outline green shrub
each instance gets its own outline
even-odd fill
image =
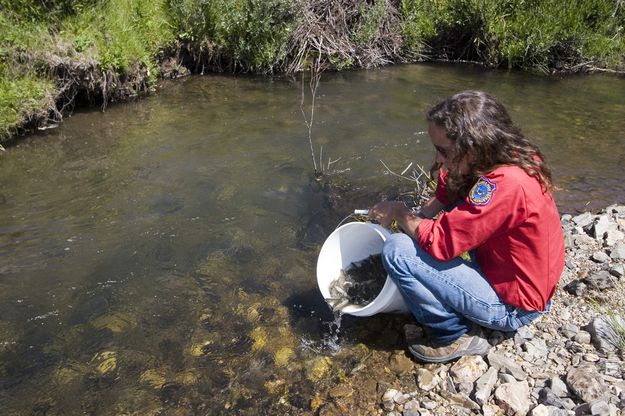
[[[610,61],[616,65],[622,58],[625,48],[623,33],[625,10],[612,0],[575,0],[564,2],[557,0],[531,1],[488,1],[481,13],[484,17],[484,32],[481,37],[487,47],[486,61],[494,66],[547,69],[571,65],[584,61],[594,61],[598,65],[604,65]]]
[[[284,63],[288,38],[294,27],[295,17],[292,0],[216,0],[208,2],[201,0],[168,0],[168,6],[175,29],[182,40],[201,43],[203,47],[212,49],[213,59],[217,60],[216,64],[233,71],[271,72]]]
[[[351,37],[358,46],[364,46],[376,38],[377,38],[386,15],[388,12],[386,8],[386,1],[380,1],[370,2],[363,0],[358,4],[359,18],[356,27],[352,29]]]
[[[506,66],[512,68],[537,68],[543,70],[589,61],[595,62],[599,66],[617,66],[622,63],[625,52],[625,4],[617,0],[573,0],[565,2],[558,0],[401,0],[404,19],[403,34],[407,49],[417,49],[421,41],[430,46],[434,55],[455,59],[478,59],[492,66]]]
[[[439,16],[439,11],[436,3],[430,1],[414,0],[401,0],[402,23],[401,30],[404,42],[404,50],[410,54],[421,54],[424,48],[424,40],[434,37]]]

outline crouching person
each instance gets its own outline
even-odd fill
[[[564,266],[564,240],[558,212],[551,192],[553,188],[550,170],[537,146],[527,139],[513,123],[505,108],[490,95],[479,91],[465,91],[449,97],[429,110],[427,116],[429,135],[436,153],[437,188],[434,196],[415,213],[400,202],[379,202],[369,209],[369,217],[387,227],[394,220],[404,232],[394,234],[386,241],[383,251],[384,265],[424,333],[417,332],[415,326],[406,326],[406,336],[409,350],[417,359],[427,362],[444,362],[466,355],[486,355],[490,346],[483,333],[482,328],[512,332],[550,310],[550,303]]]

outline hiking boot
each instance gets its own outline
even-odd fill
[[[491,347],[487,340],[483,335],[481,328],[476,325],[472,330],[451,343],[446,345],[434,345],[424,339],[419,339],[409,342],[408,350],[419,360],[432,363],[442,363],[467,355],[485,355]]]

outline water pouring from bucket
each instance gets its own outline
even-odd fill
[[[340,281],[345,278],[345,271],[364,262],[375,262],[375,257],[381,253],[385,241],[392,234],[389,230],[377,224],[366,222],[351,222],[339,226],[325,241],[320,251],[317,264],[317,282],[320,290],[326,301],[342,312],[356,316],[369,316],[379,313],[407,313],[408,309],[394,282],[388,277],[382,267],[380,271],[383,275],[384,282],[378,294],[368,304],[358,304],[348,303],[344,305],[337,305],[336,292],[344,283]],[[354,214],[367,215],[366,210],[356,210]]]

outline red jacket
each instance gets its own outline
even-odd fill
[[[418,227],[418,241],[421,247],[439,261],[451,260],[467,250],[476,249],[477,261],[486,277],[504,303],[528,310],[544,310],[547,302],[553,294],[564,267],[564,238],[556,205],[550,193],[544,193],[538,180],[528,175],[522,168],[515,166],[501,166],[479,179],[463,202],[449,212],[444,212],[434,220],[423,220]],[[448,203],[445,188],[445,173],[439,179],[435,197],[444,204]]]

